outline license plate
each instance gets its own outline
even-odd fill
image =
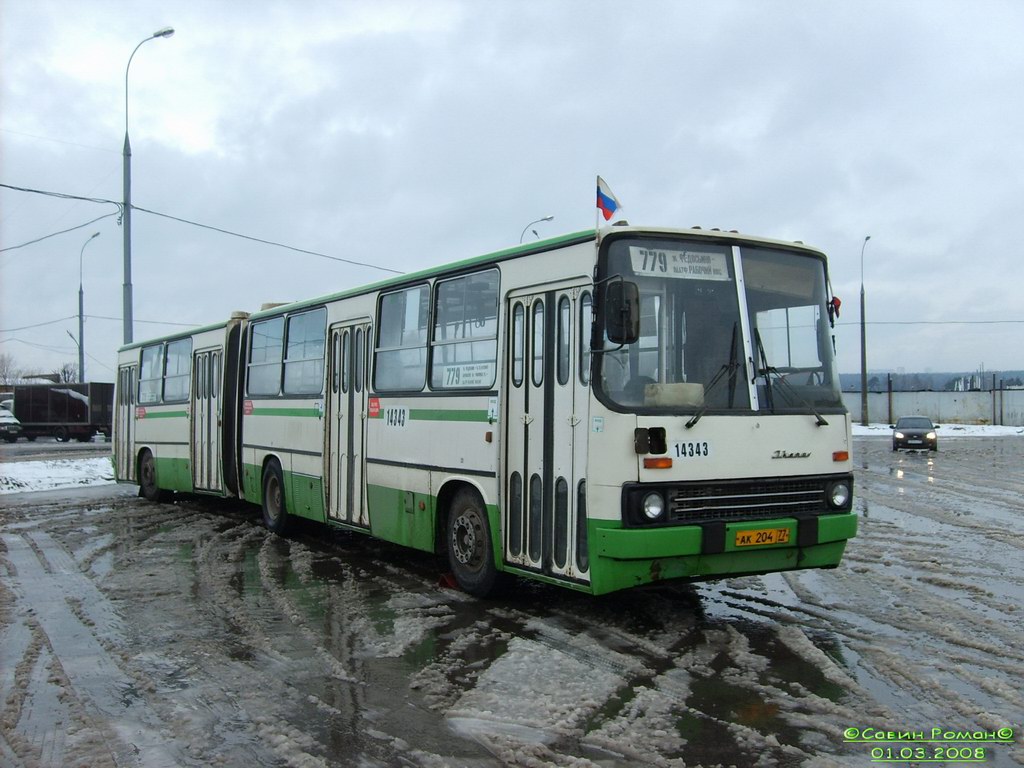
[[[758,546],[789,543],[790,538],[790,528],[772,528],[770,529],[757,529],[753,530],[737,531],[735,535],[735,547]]]
[[[923,444],[923,440],[913,440],[913,439],[907,441],[909,445],[919,445]]]

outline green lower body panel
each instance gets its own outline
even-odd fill
[[[367,499],[372,535],[381,539],[428,552],[434,551],[434,543],[436,498],[430,495],[375,485],[367,485]]]
[[[698,526],[683,526],[675,528],[628,529],[602,526],[605,521],[591,521],[591,590],[595,595],[668,580],[704,580],[744,574],[756,574],[799,569],[836,567],[840,562],[848,539],[856,535],[857,519],[853,513],[818,517],[815,541],[803,541],[801,546],[794,545],[798,538],[798,522],[791,518],[727,524],[724,543],[712,554],[706,553],[702,529]],[[771,536],[782,540],[762,544],[746,545],[742,542],[756,541],[763,532],[785,530],[787,534]]]
[[[244,499],[250,503],[260,505],[262,501],[262,467],[251,464],[243,464],[243,493]]]
[[[323,482],[321,477],[312,476],[289,472],[285,472],[283,477],[286,490],[286,500],[287,510],[289,514],[320,522],[325,522]]]
[[[288,514],[320,522],[325,522],[323,481],[321,477],[301,474],[287,471],[282,473],[285,492],[285,503]],[[262,489],[263,471],[261,466],[245,463],[243,470],[244,499],[253,504],[262,505]]]
[[[191,493],[193,490],[191,464],[188,459],[180,458],[155,458],[154,463],[156,474],[157,487],[164,490]]]

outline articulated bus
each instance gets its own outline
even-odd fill
[[[461,589],[481,597],[514,575],[598,594],[672,580],[697,580],[839,565],[847,540],[855,535],[850,418],[842,403],[834,359],[833,312],[824,254],[803,245],[724,232],[626,227],[591,230],[518,247],[327,296],[235,315],[222,323],[121,348],[114,429],[115,475],[153,501],[175,492],[235,497],[260,506],[265,526],[282,535],[293,518],[306,518],[444,556]]]

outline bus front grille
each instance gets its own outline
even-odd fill
[[[692,523],[715,520],[727,521],[764,519],[821,513],[826,509],[825,488],[821,479],[785,480],[744,481],[731,483],[701,483],[675,488],[669,496],[669,519],[675,523]]]

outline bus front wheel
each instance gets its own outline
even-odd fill
[[[266,466],[263,477],[262,510],[263,521],[267,529],[282,536],[288,527],[288,519],[282,473],[280,466],[276,461],[271,461]]]
[[[469,489],[462,489],[455,495],[447,518],[446,535],[449,565],[460,587],[466,592],[478,597],[485,597],[492,592],[497,584],[499,576],[495,563],[486,511],[478,493]]]

